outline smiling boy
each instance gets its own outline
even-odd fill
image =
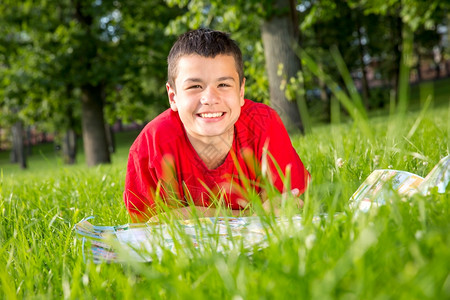
[[[298,197],[306,188],[309,175],[297,154],[277,113],[268,106],[244,98],[245,84],[241,51],[237,45],[226,33],[205,29],[200,29],[182,34],[173,46],[168,57],[168,81],[166,85],[170,108],[147,124],[130,148],[125,185],[124,200],[133,221],[146,221],[155,217],[160,207],[160,201],[173,208],[172,213],[182,218],[190,218],[194,214],[202,216],[212,216],[216,213],[213,207],[218,198],[234,215],[238,215],[248,202],[248,194],[252,192],[263,195],[262,179],[266,178],[281,192],[288,192],[277,166],[290,180],[289,190]]]

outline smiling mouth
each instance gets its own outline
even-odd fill
[[[216,112],[214,113],[201,113],[197,115],[201,117],[202,118],[216,118],[220,117],[224,115],[224,112]]]

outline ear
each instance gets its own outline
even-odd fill
[[[240,106],[243,106],[245,102],[245,96],[244,98],[245,90],[245,86],[246,78],[244,77],[241,84],[240,89]]]
[[[176,100],[176,93],[175,89],[171,87],[169,83],[166,83],[166,88],[169,100],[169,102],[170,106],[173,111],[177,111]]]

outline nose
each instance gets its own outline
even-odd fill
[[[219,97],[216,91],[212,88],[209,88],[205,89],[204,93],[202,93],[200,101],[202,105],[212,105],[218,103],[219,99]]]

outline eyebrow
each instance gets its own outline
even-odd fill
[[[203,80],[199,78],[188,78],[184,80],[183,83],[198,82],[203,82]],[[217,81],[223,81],[230,80],[235,81],[235,79],[231,76],[223,76],[225,77],[221,77],[216,80]]]
[[[183,81],[185,82],[191,82],[191,81],[195,82],[199,82],[203,81],[199,78],[188,78]]]
[[[235,81],[235,79],[231,76],[226,76],[222,77],[218,78],[217,82],[218,81],[223,81],[230,80]]]

